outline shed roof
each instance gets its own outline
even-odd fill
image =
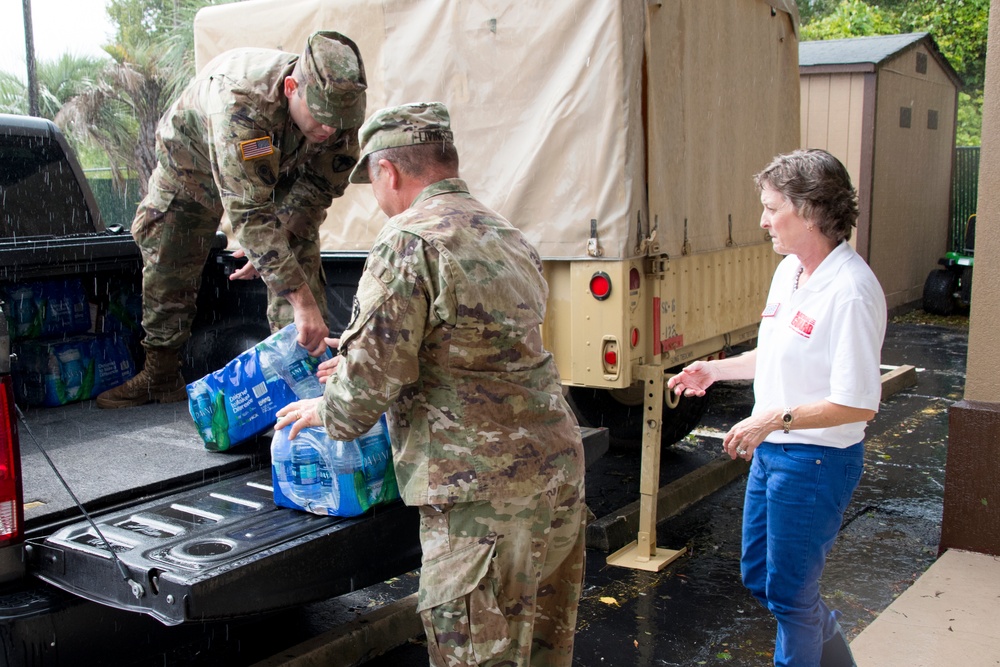
[[[959,88],[962,84],[961,79],[938,48],[932,36],[926,32],[872,36],[830,40],[803,41],[799,45],[799,58],[800,72],[806,73],[812,70],[831,71],[864,69],[872,72],[885,62],[923,43],[947,74]]]

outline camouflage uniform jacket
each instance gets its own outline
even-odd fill
[[[150,180],[148,205],[165,212],[175,197],[193,200],[212,210],[221,204],[239,241],[273,292],[279,296],[302,285],[306,279],[288,244],[288,230],[307,240],[315,240],[326,210],[345,190],[350,172],[358,157],[357,128],[345,128],[321,144],[308,143],[292,120],[284,92],[284,79],[291,74],[300,56],[276,50],[246,48],[227,51],[206,64],[159,121],[156,143],[157,166]]]
[[[547,289],[538,255],[517,228],[473,198],[462,179],[447,179],[425,188],[408,210],[389,220],[374,244],[358,287],[353,321],[341,338],[341,364],[327,383],[320,413],[328,432],[345,440],[363,433],[388,409],[395,470],[403,500],[411,505],[508,499],[536,495],[582,479],[584,470],[583,450],[577,423],[564,398],[553,356],[543,348],[540,328],[544,318]]]

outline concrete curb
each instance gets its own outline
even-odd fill
[[[343,667],[356,667],[423,634],[423,626],[416,611],[417,593],[413,594],[389,604],[280,653],[257,663],[251,667],[327,667],[334,664]]]

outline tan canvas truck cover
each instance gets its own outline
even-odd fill
[[[368,113],[386,106],[418,101],[442,100],[451,112],[464,177],[475,195],[525,229],[543,257],[586,257],[592,219],[596,219],[601,242],[608,257],[626,253],[627,221],[642,204],[644,170],[639,89],[644,7],[642,3],[583,0],[548,2],[421,0],[254,0],[201,10],[195,21],[197,66],[228,48],[244,46],[272,47],[299,53],[308,34],[319,29],[337,30],[355,40],[362,54],[368,79]],[[353,186],[333,206],[321,232],[323,250],[367,252],[384,220],[367,186]]]
[[[797,14],[793,0],[253,0],[201,9],[194,23],[197,65],[228,49],[251,45],[299,52],[308,34],[319,29],[338,30],[355,40],[364,58],[368,83],[368,111],[414,101],[442,100],[451,110],[462,173],[475,195],[520,227],[542,254],[550,290],[544,336],[567,386],[632,388],[639,366],[660,360],[669,368],[753,338],[777,256],[759,225],[760,203],[751,177],[778,153],[795,149],[799,141],[799,102]],[[352,186],[333,205],[320,233],[324,251],[366,254],[384,221],[368,186]],[[601,302],[592,297],[588,280],[600,271],[617,287]]]
[[[300,52],[309,33],[326,28],[348,35],[360,46],[368,79],[368,111],[413,101],[442,100],[451,111],[464,176],[475,194],[525,231],[545,259],[623,259],[644,253],[639,241],[657,221],[661,250],[676,256],[685,250],[684,219],[688,219],[687,250],[697,253],[737,244],[760,243],[759,210],[750,176],[772,157],[775,138],[785,134],[797,141],[798,98],[783,99],[788,68],[763,68],[761,64],[797,58],[793,0],[673,0],[661,3],[638,0],[566,0],[539,2],[496,0],[254,0],[202,9],[195,20],[196,63],[200,67],[221,51],[246,45]],[[324,251],[367,252],[384,219],[367,187],[352,186],[333,206],[321,232]],[[738,55],[698,47],[699,40],[717,44],[720,32]]]

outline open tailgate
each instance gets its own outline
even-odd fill
[[[83,598],[118,608],[149,614],[167,625],[222,619],[267,612],[344,594],[413,570],[420,565],[417,510],[397,502],[352,519],[319,516],[274,506],[269,468],[200,486],[196,489],[94,517],[94,521],[120,561],[126,576],[90,523],[84,520],[65,526],[48,537],[31,539],[25,548],[27,568],[36,577]],[[587,464],[601,457],[608,450],[608,431],[604,428],[582,428]]]

